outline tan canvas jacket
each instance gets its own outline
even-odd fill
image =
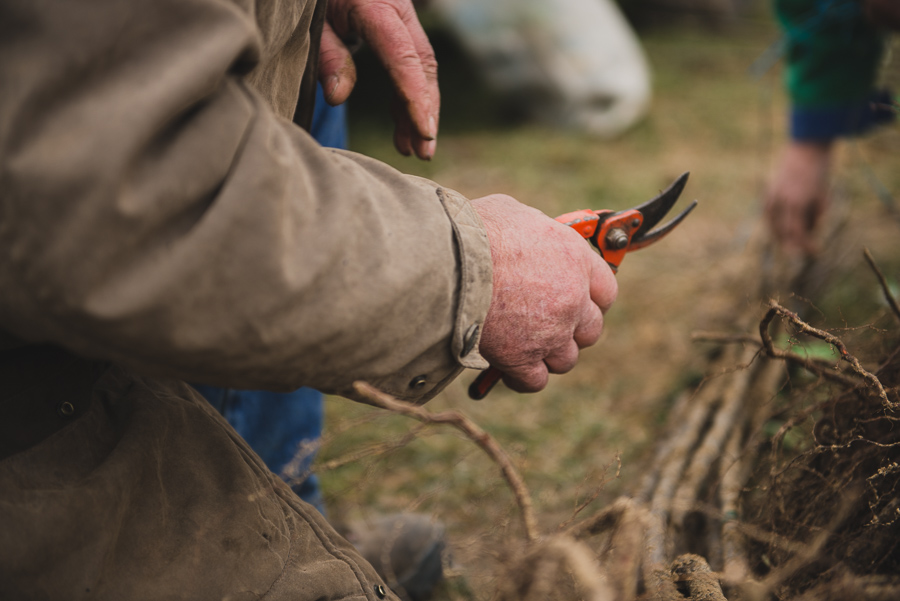
[[[346,395],[353,380],[364,379],[401,398],[429,399],[464,367],[487,367],[476,344],[491,295],[491,257],[484,228],[468,201],[453,191],[350,152],[324,150],[291,122],[310,41],[309,27],[314,1],[94,0],[90,2],[6,0],[0,6],[0,348],[46,341],[147,374],[234,387],[286,390],[303,385]]]

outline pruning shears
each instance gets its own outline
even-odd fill
[[[627,253],[644,248],[662,239],[684,220],[697,204],[696,199],[677,216],[657,229],[653,229],[665,216],[675,204],[686,184],[689,175],[688,171],[674,181],[669,187],[654,198],[636,207],[621,211],[584,209],[557,216],[556,221],[573,228],[596,248],[615,274]],[[493,366],[478,375],[467,390],[471,399],[482,400],[502,377],[502,372]]]

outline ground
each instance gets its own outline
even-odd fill
[[[534,395],[519,395],[499,386],[482,403],[468,400],[465,389],[476,373],[466,373],[426,407],[430,410],[461,409],[509,451],[531,490],[541,528],[548,532],[572,517],[577,507],[594,497],[585,514],[637,489],[677,394],[703,377],[708,347],[691,342],[692,331],[729,328],[729,316],[760,304],[747,276],[747,242],[760,225],[761,200],[771,166],[784,139],[785,105],[778,63],[760,77],[750,75],[749,68],[780,35],[765,7],[759,7],[733,25],[711,29],[691,24],[639,32],[654,75],[654,101],[649,117],[617,140],[606,141],[503,118],[503,108],[445,32],[430,27],[442,67],[443,119],[437,154],[430,164],[398,156],[392,148],[386,105],[363,108],[351,99],[351,148],[390,163],[403,171],[431,178],[472,198],[497,191],[510,194],[552,216],[580,208],[627,208],[653,196],[685,170],[692,173],[683,197],[701,204],[675,233],[657,246],[627,256],[618,277],[620,292],[599,345],[583,352],[578,366],[569,374],[552,377],[548,388]],[[447,428],[422,428],[414,421],[336,398],[327,401],[326,438],[317,463],[332,518],[337,522],[384,513],[415,510],[432,514],[445,523],[456,562],[478,600],[490,596],[496,551],[504,542],[523,536],[514,500],[495,467],[476,446]],[[900,191],[900,171],[895,168],[900,136],[895,124],[873,136],[840,147],[830,231],[841,230],[839,265],[816,300],[819,318],[833,327],[862,325],[881,308],[880,288],[862,260],[862,248],[867,245],[895,285],[900,271],[900,222],[890,216],[877,190]],[[356,94],[367,99],[384,91],[382,80],[363,79]],[[345,463],[344,459],[359,451],[372,453]]]

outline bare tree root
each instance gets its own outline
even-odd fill
[[[657,462],[654,471],[658,473],[656,486],[641,493],[639,499],[649,499],[650,511],[648,538],[649,549],[648,568],[652,571],[661,569],[666,562],[666,557],[672,557],[671,541],[668,536],[668,525],[669,517],[672,512],[672,503],[682,475],[691,458],[691,454],[698,444],[703,431],[719,401],[721,392],[727,386],[728,378],[720,376],[700,389],[692,404],[685,419],[675,422],[681,424],[661,446],[666,451],[665,460]],[[732,349],[728,349],[716,366],[722,368],[732,362],[736,352]]]
[[[812,373],[847,387],[855,387],[860,384],[854,379],[836,370],[834,365],[821,359],[804,357],[792,352],[779,349],[775,347],[771,336],[768,332],[768,327],[772,320],[764,318],[765,330],[761,339],[748,334],[737,334],[722,332],[695,332],[692,336],[693,341],[700,341],[724,343],[735,343],[760,345],[770,358],[782,360],[803,368]]]
[[[766,345],[767,352],[773,356],[774,346],[771,339],[768,335],[768,326],[777,314],[785,318],[802,332],[824,341],[838,349],[841,359],[849,363],[854,371],[865,379],[877,392],[885,408],[893,410],[897,407],[888,399],[886,391],[877,377],[863,368],[857,359],[849,353],[843,342],[835,336],[829,333],[811,326],[800,318],[797,314],[780,305],[774,300],[769,301],[769,311],[760,323],[760,333]]]
[[[604,570],[600,567],[594,554],[585,544],[563,534],[551,536],[526,547],[523,551],[511,550],[514,556],[506,559],[504,573],[499,580],[499,587],[493,601],[542,601],[575,597],[592,601],[616,601],[624,599],[611,587]]]
[[[697,448],[672,501],[673,521],[683,528],[685,513],[695,505],[702,481],[708,474],[714,462],[718,460],[729,434],[735,431],[742,404],[754,370],[749,367],[757,353],[753,348],[747,348],[743,352],[739,361],[748,368],[734,372],[731,376],[729,384],[723,395],[721,405],[713,418],[711,426]]]
[[[694,554],[686,554],[676,558],[672,566],[672,573],[677,586],[687,598],[697,601],[727,601],[723,593],[717,577],[712,571],[704,558]]]
[[[877,600],[900,598],[900,428],[891,412],[899,406],[900,348],[873,373],[865,369],[840,338],[805,322],[799,315],[771,299],[760,318],[760,307],[750,307],[735,320],[747,333],[756,327],[759,334],[703,332],[692,338],[724,345],[707,369],[707,377],[695,391],[682,394],[669,415],[669,427],[638,490],[583,518],[586,502],[554,534],[540,532],[528,489],[503,447],[465,415],[456,411],[433,412],[395,399],[360,381],[353,385],[359,399],[371,405],[413,418],[425,426],[443,424],[461,431],[497,464],[519,507],[525,543],[504,546],[494,601],[666,601]],[[834,363],[778,348],[772,336],[777,328],[820,339],[838,350],[841,359]],[[789,365],[799,367],[818,377],[816,382],[791,388]],[[866,252],[887,299],[890,295],[885,279]],[[895,316],[900,319],[895,299],[888,299]]]

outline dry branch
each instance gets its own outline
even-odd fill
[[[634,595],[622,597],[614,591],[591,549],[583,543],[564,534],[551,536],[528,547],[524,553],[514,549],[514,557],[508,559],[505,576],[499,579],[497,593],[492,597],[492,601],[544,601],[569,597],[560,597],[560,589],[573,584],[577,587],[578,598],[588,601],[623,601],[633,599]]]
[[[884,296],[897,319],[900,320],[900,306],[897,301],[891,293],[885,277],[877,266],[868,248],[864,248],[864,256],[868,263],[878,279]]]
[[[499,444],[486,432],[465,415],[456,411],[446,411],[438,413],[429,412],[421,407],[400,401],[382,392],[365,382],[357,381],[353,386],[361,401],[376,407],[406,416],[428,424],[448,424],[459,430],[475,443],[499,466],[504,477],[514,495],[521,512],[526,538],[530,543],[538,539],[538,531],[530,494],[523,480],[509,457]]]
[[[726,344],[753,344],[761,346],[769,357],[786,361],[804,368],[810,372],[851,388],[859,386],[858,382],[836,370],[835,366],[823,359],[802,357],[798,354],[776,348],[767,330],[776,313],[772,313],[764,317],[761,324],[762,340],[752,335],[726,332],[700,331],[691,334],[691,340],[697,342],[716,342]]]
[[[768,333],[768,327],[775,315],[780,315],[796,326],[801,332],[820,339],[837,348],[842,359],[851,365],[852,369],[870,383],[876,390],[885,408],[892,409],[896,408],[894,403],[890,401],[883,386],[877,377],[863,368],[857,359],[851,355],[842,341],[837,337],[829,333],[811,326],[800,318],[797,314],[789,310],[773,300],[769,300],[769,310],[760,324],[760,334],[764,341],[766,349],[770,356],[777,357],[777,352]]]
[[[744,349],[740,364],[748,366],[731,374],[729,384],[724,393],[721,405],[713,419],[712,426],[703,438],[699,447],[695,452],[691,462],[674,496],[672,505],[674,522],[681,525],[686,512],[692,508],[702,483],[714,462],[719,458],[722,449],[729,434],[736,429],[744,399],[751,377],[756,370],[749,365],[757,354],[753,348]]]
[[[587,546],[570,538],[556,536],[547,541],[547,547],[557,552],[572,575],[584,593],[584,598],[590,601],[610,601],[623,598],[615,595],[608,584],[600,576],[599,566],[595,562],[593,554]]]
[[[378,443],[367,446],[355,451],[347,453],[337,458],[321,462],[316,466],[314,471],[320,473],[326,471],[334,470],[344,466],[361,460],[371,456],[384,454],[404,447],[408,445],[417,438],[419,433],[424,426],[420,426],[413,429],[398,440],[391,442]],[[304,474],[297,482],[301,482],[307,476]]]
[[[667,526],[669,517],[672,512],[672,500],[678,487],[685,469],[691,459],[691,452],[697,444],[703,428],[720,397],[721,392],[727,383],[727,377],[718,377],[706,383],[691,400],[688,416],[678,422],[680,426],[660,447],[666,454],[660,456],[656,464],[659,475],[653,489],[646,489],[639,498],[649,501],[650,514],[648,520],[648,570],[652,573],[661,569],[668,554],[669,539],[667,535]],[[728,365],[732,363],[735,355],[734,349],[727,349],[716,366]]]
[[[749,470],[747,463],[741,456],[741,441],[740,432],[736,428],[728,439],[720,465],[720,487],[719,492],[721,507],[723,513],[722,540],[723,571],[728,581],[737,582],[746,578],[750,571],[746,558],[746,548],[742,534],[738,528],[740,495]]]
[[[781,584],[819,557],[825,545],[831,538],[833,534],[849,515],[859,491],[853,489],[846,491],[836,512],[827,527],[821,529],[809,544],[798,552],[786,563],[770,573],[761,583],[764,590],[773,591]]]

